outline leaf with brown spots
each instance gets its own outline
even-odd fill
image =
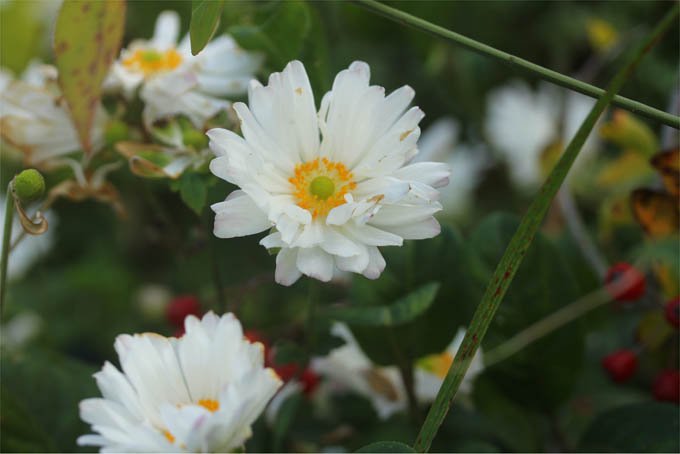
[[[680,226],[680,209],[678,197],[668,193],[644,188],[633,191],[631,195],[631,205],[633,213],[636,219],[648,235],[654,238],[658,237],[662,237],[673,234],[679,230]]]
[[[76,130],[85,153],[91,153],[91,132],[96,110],[100,103],[102,83],[119,51],[124,29],[126,2],[122,0],[91,1],[75,0],[65,0],[60,10],[56,23],[53,45],[56,63],[59,70],[59,84],[66,100]]]
[[[668,192],[676,196],[680,195],[680,147],[668,150],[659,152],[651,158],[651,163],[659,172],[662,178],[665,187]]]

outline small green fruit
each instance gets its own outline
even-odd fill
[[[38,199],[42,197],[45,191],[45,182],[43,177],[36,169],[26,169],[14,177],[14,191],[22,202],[27,203]]]

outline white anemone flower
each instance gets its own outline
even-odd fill
[[[120,57],[113,65],[105,84],[107,90],[121,90],[127,98],[131,98],[138,87],[143,86],[140,95],[145,103],[144,120],[148,124],[163,117],[180,113],[186,114],[199,128],[206,120],[231,104],[213,97],[231,97],[243,95],[246,91],[248,82],[261,65],[262,55],[241,50],[230,36],[224,35],[212,40],[196,57],[191,54],[189,34],[179,44],[180,18],[175,11],[164,11],[158,16],[153,37],[149,40],[135,40],[127,48],[122,50]]]
[[[27,70],[21,80],[13,80],[6,82],[6,86],[0,93],[0,134],[2,139],[22,152],[26,166],[47,167],[57,158],[81,149],[77,133],[73,125],[65,100],[61,94],[56,83],[57,73],[56,67],[33,63]],[[97,111],[91,133],[92,149],[96,152],[104,146],[104,132],[108,117],[101,104]]]
[[[255,234],[274,228],[260,243],[267,248],[280,248],[276,261],[276,282],[290,286],[303,274],[324,281],[330,281],[336,269],[362,274],[371,279],[378,278],[386,265],[378,246],[401,246],[404,239],[421,239],[435,237],[441,229],[433,214],[441,210],[436,188],[448,184],[449,169],[445,164],[428,162],[408,163],[418,152],[416,142],[421,133],[418,124],[424,114],[417,106],[406,110],[416,93],[406,85],[386,96],[383,87],[369,85],[370,71],[367,63],[355,62],[336,76],[332,89],[323,97],[317,117],[313,93],[304,67],[299,61],[292,61],[282,72],[271,74],[267,87],[253,80],[249,88],[249,104],[235,103],[234,108],[240,120],[243,137],[224,129],[208,130],[211,148],[217,157],[211,162],[210,169],[215,175],[240,187],[224,201],[211,206],[216,213],[214,232],[221,239]]]
[[[542,154],[551,146],[558,143],[566,147],[595,103],[592,98],[547,84],[541,84],[535,91],[524,82],[515,81],[491,92],[487,100],[487,117],[485,127],[488,140],[501,154],[509,166],[511,179],[520,188],[530,188],[539,185],[544,177],[541,167]],[[579,155],[575,164],[575,169],[583,164],[597,145],[596,135],[591,134]]]
[[[418,144],[419,152],[414,162],[432,161],[446,163],[451,170],[448,187],[441,190],[441,196],[440,200],[447,216],[460,216],[465,214],[469,208],[473,193],[480,181],[488,159],[486,149],[480,145],[471,145],[464,143],[459,143],[459,125],[454,119],[446,117],[434,122],[428,129],[423,132]]]
[[[25,234],[17,215],[13,217],[12,234],[10,244],[16,244],[16,246],[10,250],[7,274],[7,279],[10,281],[21,279],[40,258],[47,254],[55,242],[54,229],[57,224],[58,220],[54,212],[48,210],[44,215],[48,222],[48,229],[45,233],[36,236]],[[0,238],[4,234],[4,227],[6,194],[0,194],[0,206],[4,208],[0,212]],[[26,235],[19,242],[18,240],[22,235]]]
[[[347,326],[337,322],[332,328],[332,333],[346,342],[344,345],[331,351],[327,356],[314,358],[311,363],[312,369],[318,374],[327,378],[335,391],[352,391],[369,399],[380,419],[387,419],[394,414],[404,411],[408,405],[406,392],[397,366],[376,366],[365,354]],[[465,334],[463,328],[459,330],[451,343],[442,353],[430,355],[417,361],[414,366],[414,391],[419,404],[430,404],[434,401]],[[471,392],[474,380],[484,367],[481,350],[478,350],[459,389],[463,395]]]
[[[251,426],[263,411],[267,403],[281,385],[281,381],[274,371],[263,366],[263,345],[245,340],[240,322],[231,313],[220,317],[209,311],[201,320],[193,316],[185,318],[185,335],[180,338],[168,338],[152,333],[118,336],[115,345],[123,372],[108,362],[95,376],[103,397],[87,399],[80,403],[80,416],[97,434],[83,435],[78,440],[78,444],[100,446],[101,452],[227,452],[239,449],[251,435]]]

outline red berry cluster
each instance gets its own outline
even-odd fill
[[[280,364],[276,362],[276,348],[271,346],[260,332],[253,330],[246,330],[243,335],[251,342],[259,342],[265,347],[265,365],[272,368],[282,380],[286,383],[295,378],[300,382],[303,392],[306,396],[311,396],[318,386],[320,378],[311,368],[307,367],[300,373],[300,368],[299,364],[293,362],[284,364]]]
[[[636,268],[628,263],[624,262],[619,262],[610,267],[605,276],[605,284],[613,299],[619,302],[628,302],[638,300],[644,295],[646,287],[646,282],[644,274]]]
[[[175,337],[180,337],[184,335],[184,321],[187,316],[194,315],[200,317],[202,313],[199,300],[195,295],[181,295],[174,298],[167,307],[166,312],[166,317],[169,323],[173,325],[176,329],[175,333]]]

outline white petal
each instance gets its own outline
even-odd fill
[[[367,278],[372,279],[376,279],[380,276],[386,265],[384,258],[381,253],[377,247],[368,247],[369,259],[369,263],[365,270],[363,271],[363,275]]]
[[[277,254],[276,261],[275,281],[280,284],[287,286],[294,284],[302,275],[301,271],[298,269],[296,264],[297,260],[297,249],[286,248],[282,248],[280,252]]]
[[[314,248],[300,248],[298,251],[297,259],[296,263],[299,270],[304,274],[327,283],[332,278],[333,272],[333,257],[320,248],[316,247]]]
[[[447,164],[435,162],[418,162],[403,167],[392,173],[394,177],[407,181],[415,181],[423,183],[434,188],[446,186],[449,181],[449,177],[451,170]]]
[[[215,218],[214,231],[215,236],[222,238],[228,238],[245,236],[261,232],[271,227],[271,224],[266,215],[253,201],[250,197],[240,190],[232,192],[224,202],[213,204],[211,207],[216,214]]]
[[[153,46],[160,50],[164,50],[175,47],[179,36],[180,20],[179,14],[174,11],[168,10],[163,12],[157,17],[153,38],[150,40]]]

